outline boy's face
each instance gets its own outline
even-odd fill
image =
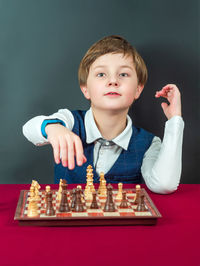
[[[126,56],[122,54],[116,54],[108,53],[97,58],[93,63],[90,68],[88,77],[86,85],[81,87],[82,92],[86,98],[91,100],[91,107],[94,109],[112,111],[127,111],[135,99],[138,99],[143,89],[143,85],[139,85],[132,56]]]

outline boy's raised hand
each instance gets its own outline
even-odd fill
[[[168,120],[174,116],[179,115],[177,116],[181,116],[181,97],[180,92],[176,85],[174,84],[168,84],[162,88],[162,90],[156,92],[155,96],[156,98],[163,97],[167,99],[169,103],[170,104],[163,102],[161,105],[164,112]]]
[[[76,161],[78,166],[80,166],[87,161],[87,160],[83,152],[83,148],[81,139],[75,134],[71,131],[65,127],[59,124],[48,124],[45,128],[45,130],[47,134],[48,141],[49,141],[53,148],[54,157],[56,164],[60,163],[60,157],[62,161],[62,166],[67,167],[71,170],[74,169],[75,165],[75,158],[76,156]]]

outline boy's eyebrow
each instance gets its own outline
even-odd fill
[[[128,65],[123,65],[119,67],[122,68],[128,68],[132,70],[133,70],[133,67],[132,67]]]
[[[128,68],[132,70],[133,70],[133,67],[132,67],[128,65],[122,65],[118,68]],[[94,66],[94,70],[98,68],[105,68],[108,66],[104,65],[99,65],[95,67]]]

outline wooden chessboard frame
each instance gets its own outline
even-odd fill
[[[111,216],[113,215],[107,216],[90,216],[62,217],[47,216],[43,217],[38,216],[36,217],[22,217],[23,209],[22,209],[26,202],[23,202],[26,200],[24,196],[29,190],[21,190],[16,210],[14,219],[18,221],[20,226],[88,226],[111,225],[156,225],[158,218],[162,217],[160,213],[144,188],[140,189],[144,193],[145,197],[149,204],[154,214],[150,216]],[[134,194],[136,189],[124,189],[124,191],[133,191]]]

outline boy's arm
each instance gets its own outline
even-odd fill
[[[179,184],[181,175],[182,161],[182,146],[184,123],[182,117],[178,116],[174,116],[174,117],[167,121],[165,127],[164,137],[162,144],[158,137],[154,137],[154,138],[150,147],[145,154],[143,160],[141,171],[146,184],[149,189],[154,192],[164,194],[170,193],[176,190]]]
[[[81,138],[71,131],[73,127],[74,123],[74,118],[72,114],[69,110],[65,109],[61,109],[56,113],[51,116],[39,116],[34,118],[30,120],[25,124],[23,128],[23,132],[27,139],[37,145],[51,144],[53,150],[55,162],[59,164],[61,160],[64,167],[68,167],[70,169],[74,169],[76,161],[78,166],[80,166],[87,161],[87,160],[84,154]]]
[[[48,141],[45,129],[46,125],[50,123],[59,123],[66,126],[71,131],[74,125],[74,118],[71,112],[67,109],[60,109],[59,111],[49,116],[45,116],[41,115],[42,116],[37,116],[29,120],[22,128],[24,136],[31,142],[35,145],[39,146],[47,144],[49,144],[49,139]]]
[[[182,148],[183,134],[184,124],[183,120],[181,116],[181,96],[179,90],[176,85],[172,84],[168,84],[155,94],[156,98],[163,97],[167,99],[169,103],[162,103],[161,105],[165,115],[168,119],[167,123],[166,121],[164,136],[162,144],[159,139],[155,137],[149,149],[145,154],[141,170],[145,181],[150,190],[155,192],[164,194],[172,192],[176,190],[180,181],[182,160]]]

